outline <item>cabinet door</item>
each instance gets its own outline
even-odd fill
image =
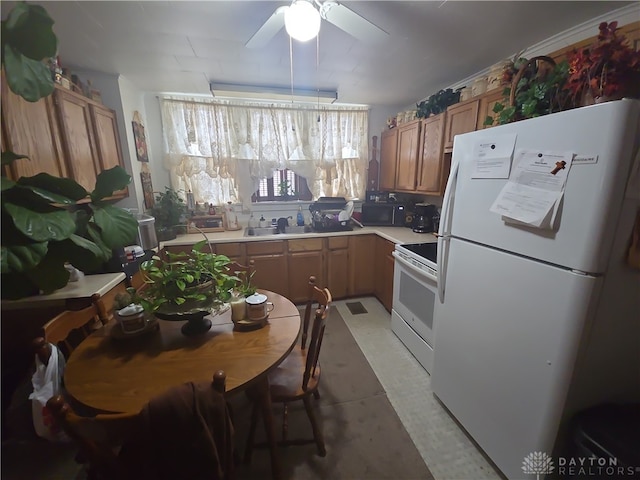
[[[348,242],[348,237],[329,237],[327,240],[327,286],[331,292],[334,299],[344,298],[348,296],[349,292],[349,280],[348,273],[349,269]]]
[[[253,279],[253,284],[258,288],[274,291],[284,296],[289,297],[287,273],[288,275],[287,262],[287,256],[285,248],[285,241],[276,241],[246,242],[246,261],[254,260],[254,265],[255,273]]]
[[[350,279],[349,292],[350,296],[365,295],[370,295],[374,293],[375,289],[375,262],[371,260],[375,253],[375,245],[376,235],[354,235],[349,238],[349,275]]]
[[[68,173],[59,139],[58,125],[52,96],[41,99],[36,102],[28,102],[11,91],[2,75],[2,124],[4,138],[3,149],[19,154],[27,155],[29,159],[20,159],[13,162],[7,169],[7,174],[11,179],[16,180],[22,176],[32,176],[43,172],[58,177],[67,177]]]
[[[62,89],[55,89],[54,97],[57,104],[63,147],[68,164],[71,170],[71,176],[81,185],[90,192],[94,189],[97,175],[100,170],[97,155],[94,138],[89,103],[82,97]]]
[[[302,251],[300,252],[290,253],[288,259],[288,273],[289,289],[288,298],[295,303],[302,303],[308,300],[309,289],[308,285],[309,279],[312,275],[316,277],[316,285],[323,289],[325,285],[323,269],[323,256],[322,251]]]
[[[394,190],[396,177],[397,153],[398,128],[394,128],[382,132],[381,137],[380,160],[380,165],[379,186],[380,190]]]
[[[423,193],[434,195],[441,195],[444,189],[443,172],[443,140],[444,132],[445,114],[441,114],[422,120],[420,136],[420,162],[419,171],[417,179],[416,191]]]
[[[475,131],[478,117],[478,109],[479,99],[472,99],[452,106],[447,109],[446,116],[445,143],[444,149],[452,149],[455,135]]]
[[[289,298],[289,291],[287,277],[287,257],[283,254],[272,254],[270,255],[256,255],[248,256],[248,260],[253,260],[254,264],[255,272],[252,283],[258,288],[272,291]]]
[[[398,157],[396,177],[396,190],[414,191],[416,182],[419,146],[420,120],[416,120],[398,127]]]
[[[494,119],[494,124],[490,126],[497,126],[496,119],[499,115],[493,112],[494,105],[498,102],[502,102],[506,106],[506,102],[508,102],[508,96],[506,100],[503,93],[504,88],[500,87],[481,96],[479,100],[479,109],[476,130],[479,130],[491,127],[483,125],[488,116]]]
[[[376,296],[386,309],[390,312],[392,308],[393,286],[394,260],[392,253],[395,248],[394,243],[377,236],[376,243],[376,283],[375,292]]]
[[[323,251],[324,243],[322,238],[312,238],[308,239],[297,239],[288,241],[288,270],[289,292],[289,299],[296,303],[300,303],[305,302],[308,298],[308,284],[310,276],[315,276],[317,285],[321,288],[325,286],[325,281]]]
[[[118,132],[115,111],[104,107],[91,104],[90,110],[98,162],[99,166],[98,171],[107,170],[115,166],[120,166],[124,168],[122,157],[121,148]],[[127,196],[127,188],[114,193],[114,196]]]

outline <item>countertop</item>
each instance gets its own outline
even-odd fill
[[[203,239],[204,234],[210,242],[215,243],[250,242],[310,238],[375,234],[394,243],[406,244],[407,243],[433,243],[437,242],[436,236],[431,233],[415,233],[410,228],[398,227],[355,227],[350,231],[328,232],[320,232],[296,234],[280,234],[265,236],[244,236],[244,229],[233,231],[216,232],[179,235],[176,239],[167,241],[161,242],[161,247],[187,245],[195,244]]]
[[[125,273],[107,273],[103,274],[86,275],[75,282],[70,282],[63,288],[59,289],[48,295],[38,295],[16,300],[2,300],[2,309],[8,309],[25,308],[25,304],[35,304],[42,306],[49,303],[53,304],[70,299],[89,298],[94,294],[98,292],[102,297],[126,278]]]

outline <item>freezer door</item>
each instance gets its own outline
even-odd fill
[[[588,322],[589,304],[599,290],[601,279],[582,275],[453,238],[449,244],[448,266],[446,276],[444,303],[437,302],[435,316],[434,361],[431,384],[435,394],[508,478],[523,478],[521,467],[524,457],[534,451],[551,453],[575,361],[577,348],[583,328]]]
[[[604,273],[610,253],[613,232],[617,228],[620,208],[632,163],[640,138],[639,128],[640,102],[633,100],[621,100],[577,109],[456,136],[454,146],[452,175],[458,165],[455,192],[443,206],[441,225],[447,227],[451,235],[569,268],[592,273]],[[474,149],[478,142],[491,141],[491,137],[507,133],[517,133],[515,150],[522,148],[556,152],[570,151],[583,156],[597,157],[597,163],[573,164],[569,172],[557,231],[506,225],[499,214],[488,211],[507,180],[501,179],[473,179]]]

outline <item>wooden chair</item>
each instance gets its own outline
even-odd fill
[[[142,433],[146,427],[142,413],[100,414],[91,417],[79,416],[61,396],[54,396],[47,402],[47,406],[55,419],[68,436],[76,443],[80,450],[78,458],[87,465],[88,476],[89,480],[106,479],[141,480],[147,478],[155,478],[155,473],[150,477],[150,472],[143,467],[151,459],[139,456],[140,452],[148,453],[144,446],[140,450],[141,442],[135,443],[133,448],[127,448],[127,441],[146,438]],[[220,370],[213,375],[212,389],[221,394],[225,392],[226,373]],[[234,477],[233,466],[221,478],[230,479]],[[213,473],[205,478],[217,478]]]
[[[255,271],[254,262],[252,258],[247,265],[240,264],[239,262],[233,261],[228,264],[228,270],[230,274],[237,276],[244,282],[251,279],[251,277]]]
[[[288,440],[288,403],[298,400],[302,400],[313,431],[313,440],[316,444],[319,456],[326,456],[326,451],[323,435],[315,416],[311,402],[311,396],[319,397],[318,389],[320,380],[321,369],[318,363],[320,350],[325,329],[325,325],[332,299],[330,291],[326,288],[322,289],[316,286],[316,278],[311,276],[309,282],[309,299],[306,306],[303,321],[303,327],[300,345],[294,348],[284,361],[269,375],[269,389],[272,403],[283,403],[282,445],[309,443],[305,440]],[[255,431],[260,411],[258,403],[253,399],[251,422],[245,452],[245,463],[250,463],[254,441]],[[312,310],[314,315],[310,341],[307,349],[306,343]]]
[[[35,338],[32,343],[33,349],[43,364],[47,364],[50,354],[49,343],[57,345],[67,359],[76,346],[94,331],[103,326],[106,321],[107,316],[104,311],[104,305],[99,294],[93,294],[91,305],[80,310],[67,310],[57,315],[42,327],[43,336]]]

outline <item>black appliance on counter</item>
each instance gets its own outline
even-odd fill
[[[417,233],[428,233],[437,231],[439,224],[439,213],[437,207],[431,204],[417,203],[414,208],[413,231]]]
[[[353,230],[352,226],[350,216],[345,216],[347,202],[344,197],[320,197],[317,201],[310,204],[309,209],[311,213],[311,222],[313,230],[320,232],[333,231],[344,231]]]
[[[361,209],[362,214],[361,219],[362,224],[366,226],[405,226],[406,217],[408,210],[404,204],[392,203],[365,203],[362,204]]]

